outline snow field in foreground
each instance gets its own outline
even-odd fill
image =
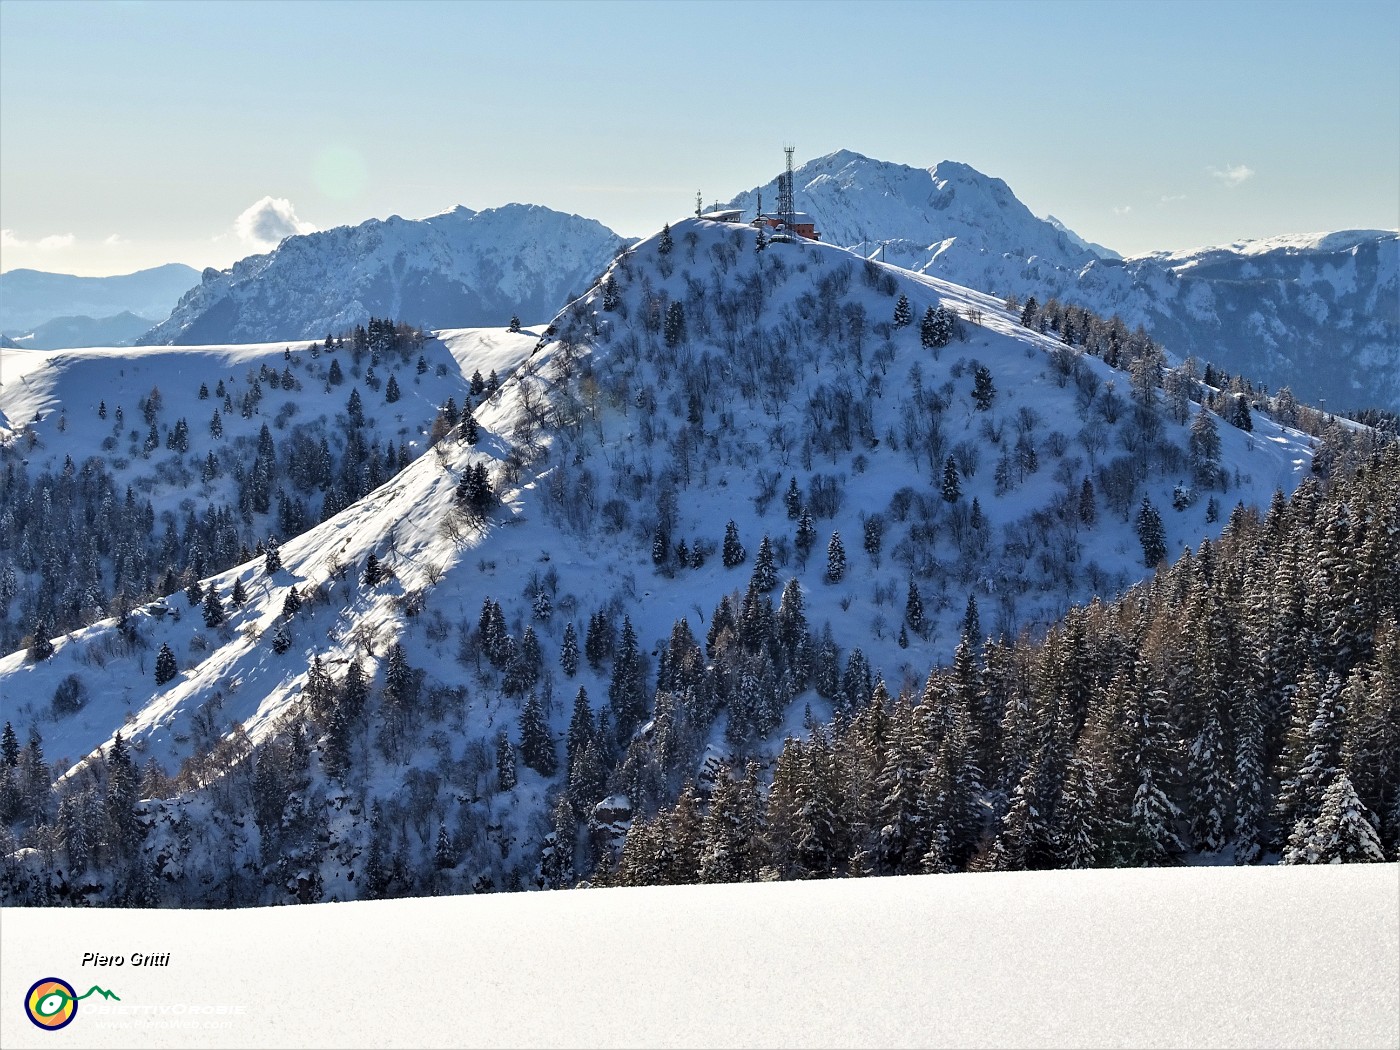
[[[3,919],[0,1040],[7,1047],[55,1045],[16,1008],[29,984],[45,975],[112,988],[122,1004],[86,1000],[68,1034],[91,1046],[419,1045],[424,1046],[1396,1046],[1400,1036],[1400,868],[1392,865],[1304,868],[1168,869],[929,876],[823,882],[491,895],[216,912],[6,909]],[[172,953],[166,969],[80,968],[83,951]]]

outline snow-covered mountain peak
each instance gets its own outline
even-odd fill
[[[201,284],[183,297],[170,318],[145,335],[143,342],[190,344],[316,338],[366,322],[370,316],[387,316],[432,328],[503,325],[513,316],[536,319],[551,316],[563,301],[586,288],[626,242],[598,222],[535,205],[511,204],[478,212],[464,206],[418,221],[395,216],[284,239],[273,252],[246,258],[225,271],[205,271]]]

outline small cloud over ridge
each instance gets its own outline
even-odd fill
[[[292,235],[314,232],[316,227],[299,219],[289,199],[265,196],[239,215],[232,226],[238,238],[248,243],[258,245],[273,245]]]

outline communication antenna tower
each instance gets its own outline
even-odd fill
[[[795,219],[793,160],[795,147],[787,144],[784,148],[786,159],[786,168],[779,181],[779,196],[778,209],[787,235],[791,236]]]

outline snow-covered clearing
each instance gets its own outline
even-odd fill
[[[7,1048],[56,1044],[26,1021],[18,1004],[30,983],[48,974],[116,990],[122,1003],[84,1002],[66,1041],[87,1046],[1272,1046],[1394,1047],[1400,1037],[1400,872],[1394,864],[1314,868],[1171,869],[933,876],[824,882],[492,895],[220,912],[12,909],[3,912],[0,1039]],[[80,968],[83,951],[139,952],[171,953],[168,968]]]

